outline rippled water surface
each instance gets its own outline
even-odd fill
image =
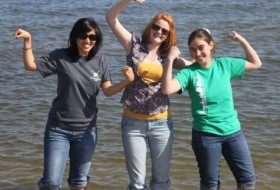
[[[13,39],[13,33],[18,27],[28,30],[33,36],[33,49],[36,56],[43,55],[58,47],[66,47],[69,33],[74,22],[81,17],[92,16],[98,21],[104,34],[104,45],[102,51],[109,57],[112,76],[115,82],[122,80],[121,68],[125,63],[124,52],[109,29],[104,17],[106,10],[118,1],[108,0],[54,1],[16,0],[0,0],[0,32],[0,178],[0,190],[30,190],[35,189],[37,181],[42,176],[43,153],[43,133],[48,111],[56,92],[56,77],[49,77],[43,80],[38,73],[32,73],[24,70],[22,60],[22,41]],[[248,39],[257,51],[263,62],[263,66],[260,70],[246,74],[244,78],[233,81],[234,92],[236,107],[250,146],[257,176],[257,190],[278,190],[280,185],[280,115],[279,86],[280,78],[279,56],[280,22],[279,18],[280,2],[276,0],[265,1],[261,0],[221,0],[201,1],[179,0],[147,0],[145,4],[139,5],[132,3],[123,13],[119,19],[131,30],[139,34],[148,21],[159,11],[164,11],[172,13],[176,21],[177,33],[179,41],[178,45],[181,49],[183,56],[188,57],[187,42],[188,34],[197,27],[205,27],[210,29],[218,45],[217,55],[245,56],[242,49],[238,44],[226,38],[227,31],[235,30]],[[101,92],[98,98],[100,111],[98,120],[99,134],[99,140],[94,157],[90,174],[91,180],[88,189],[105,190],[125,189],[127,178],[120,135],[120,121],[122,108],[119,102],[121,93],[106,99]],[[175,133],[174,148],[171,167],[172,190],[193,190],[198,189],[199,179],[195,159],[190,144],[191,119],[189,97],[185,94],[180,96],[175,94],[171,96]],[[221,177],[223,190],[235,190],[235,182],[224,160],[222,160]],[[66,181],[67,173],[66,169],[63,190],[68,189]],[[148,171],[150,170],[150,160],[148,159]],[[151,177],[148,172],[147,180]]]

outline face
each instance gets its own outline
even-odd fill
[[[170,32],[170,28],[168,22],[167,22],[164,20],[159,20],[157,21],[152,25],[150,33],[150,40],[153,42],[157,43],[161,43],[166,39]]]
[[[207,66],[211,64],[212,55],[211,51],[212,52],[213,47],[213,43],[212,41],[209,45],[203,38],[195,38],[195,39],[191,41],[190,46],[190,51],[191,55],[200,65],[204,65]]]
[[[95,46],[96,40],[96,35],[95,30],[91,30],[90,32],[86,33],[84,33],[78,36],[76,40],[77,45],[80,57],[81,56],[87,56],[91,49]]]

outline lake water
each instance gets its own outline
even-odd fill
[[[56,77],[41,78],[40,74],[25,71],[23,67],[22,54],[22,41],[13,39],[13,32],[19,27],[28,30],[33,36],[33,47],[35,56],[44,55],[57,47],[66,47],[69,33],[74,23],[78,18],[91,16],[97,20],[104,34],[104,45],[101,51],[109,57],[113,81],[118,83],[122,78],[121,69],[125,62],[124,51],[113,35],[105,21],[104,15],[107,9],[117,2],[112,0],[50,1],[20,0],[0,0],[0,93],[0,190],[30,190],[35,189],[37,181],[42,176],[43,154],[43,134],[48,112],[56,91]],[[244,78],[233,81],[235,104],[251,150],[257,176],[257,190],[278,190],[280,186],[280,100],[279,96],[280,88],[279,46],[280,32],[280,0],[210,0],[193,1],[189,0],[147,0],[142,6],[132,3],[124,11],[120,18],[130,31],[140,34],[142,29],[157,12],[164,11],[172,13],[176,21],[178,44],[184,57],[188,57],[187,38],[191,31],[199,27],[205,27],[210,29],[218,45],[216,55],[245,56],[242,49],[237,43],[225,38],[228,31],[235,30],[248,39],[259,54],[264,66],[259,70],[246,74]],[[99,138],[90,173],[91,179],[88,189],[102,190],[125,189],[128,180],[124,162],[124,158],[120,134],[120,122],[122,107],[119,102],[121,93],[109,98],[100,93],[98,101],[100,111],[98,120]],[[198,189],[199,179],[195,159],[190,145],[191,129],[190,101],[186,94],[181,95],[171,95],[175,134],[174,146],[171,169],[172,190],[193,190]],[[222,184],[222,190],[235,190],[235,183],[233,177],[224,160],[222,160],[221,176]],[[68,170],[66,170],[64,179],[63,190],[68,189],[66,181]],[[150,176],[150,159],[148,159],[148,172],[147,181]]]

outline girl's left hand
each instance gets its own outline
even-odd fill
[[[126,78],[126,80],[129,80],[127,81],[132,82],[133,81],[135,76],[134,75],[133,71],[131,67],[126,65],[126,66],[123,67],[123,73]]]
[[[228,36],[232,39],[236,41],[240,41],[242,38],[237,32],[233,31],[232,31],[228,33]]]

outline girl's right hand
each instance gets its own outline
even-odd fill
[[[179,49],[177,48],[179,47],[173,46],[172,46],[169,51],[167,57],[168,59],[173,60],[179,57],[181,53]]]
[[[134,0],[134,2],[141,4],[142,4],[146,1],[144,0]]]
[[[14,37],[17,39],[21,38],[26,39],[32,38],[31,37],[30,33],[26,31],[21,29],[17,29],[15,33],[14,32]]]

